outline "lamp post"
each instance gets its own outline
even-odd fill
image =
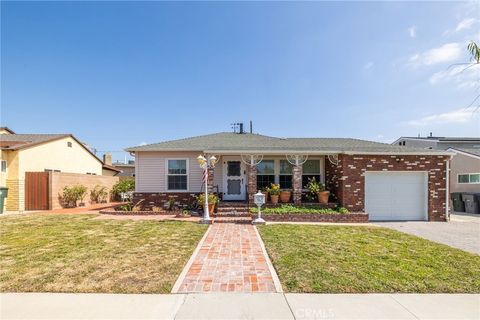
[[[204,209],[204,214],[203,219],[199,220],[201,224],[210,224],[213,222],[212,221],[209,214],[208,199],[208,171],[210,168],[214,168],[216,161],[217,163],[217,159],[214,155],[206,157],[202,155],[197,156],[197,160],[200,166],[204,171],[205,193],[205,200],[203,205]]]
[[[261,217],[261,207],[264,203],[265,205],[265,195],[258,191],[254,196],[254,203],[257,205],[258,209],[258,217],[254,220],[251,222],[254,224],[264,224],[266,223],[264,219],[262,218]]]

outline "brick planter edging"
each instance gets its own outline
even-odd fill
[[[354,223],[365,223],[369,221],[367,213],[350,213],[346,214],[266,214],[261,216],[267,221],[284,222],[321,222]]]
[[[111,209],[107,209],[103,210],[98,211],[100,214],[119,215],[176,215],[178,211],[165,211],[167,210],[161,211],[123,211]]]

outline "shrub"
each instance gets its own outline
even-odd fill
[[[120,194],[123,193],[133,191],[135,190],[135,180],[133,179],[122,179],[117,182],[112,188],[112,198],[116,200],[120,200]]]
[[[90,192],[90,199],[92,202],[101,203],[106,202],[108,196],[108,192],[106,187],[104,186],[96,185]]]
[[[77,205],[77,201],[83,201],[87,191],[87,187],[86,187],[82,185],[77,185],[73,186],[70,186],[72,187],[66,186],[64,187],[62,195],[60,197],[63,204],[63,206],[70,207],[76,207]]]
[[[335,209],[310,206],[295,205],[289,204],[283,204],[277,207],[266,208],[262,210],[262,214],[347,214],[350,212],[346,208],[342,207],[335,208]],[[252,208],[249,210],[253,213],[256,213],[258,211],[256,208]]]
[[[280,193],[280,185],[278,184],[274,184],[272,183],[268,189],[269,194],[272,195],[279,195]]]
[[[219,201],[219,199],[217,195],[213,194],[209,194],[208,197],[208,203],[211,204],[217,204]],[[205,202],[205,194],[203,193],[198,196],[198,204],[202,206],[202,208]]]

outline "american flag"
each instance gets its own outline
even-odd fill
[[[203,182],[206,183],[207,183],[207,170],[209,169],[205,169],[203,175]]]

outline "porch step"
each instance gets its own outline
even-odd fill
[[[251,213],[247,211],[226,211],[224,212],[220,212],[214,213],[214,217],[251,217]]]
[[[249,208],[247,207],[218,207],[217,210],[218,213],[223,212],[221,213],[228,212],[249,212]]]
[[[219,218],[214,218],[214,223],[232,223],[249,224],[252,222],[252,218],[250,217],[223,217]]]

